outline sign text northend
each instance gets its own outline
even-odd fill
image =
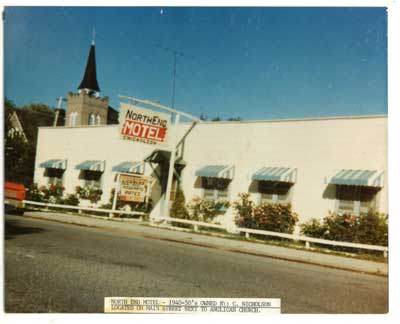
[[[121,111],[120,134],[123,139],[135,141],[153,145],[166,145],[168,141],[168,127],[170,127],[170,115],[163,113],[157,112],[144,108],[123,103],[121,103]]]

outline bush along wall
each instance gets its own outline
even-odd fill
[[[233,208],[235,212],[235,222],[238,227],[240,227],[286,233],[293,233],[295,226],[298,221],[298,215],[292,211],[292,208],[290,204],[285,205],[279,204],[271,204],[269,203],[256,206],[254,202],[250,200],[250,195],[247,193],[241,193],[238,200],[233,203]]]
[[[47,203],[68,205],[73,206],[78,206],[80,201],[77,194],[67,194],[66,196],[64,192],[65,188],[60,184],[50,184],[52,185],[38,187],[38,186],[35,182],[27,189],[26,194],[26,199],[33,201]],[[60,208],[56,210],[65,210]]]
[[[322,221],[314,218],[300,225],[301,233],[302,235],[338,241],[386,246],[388,245],[388,214],[383,214],[371,209],[366,213],[362,213],[358,216],[350,214],[339,214],[330,212]]]
[[[30,186],[26,192],[26,199],[39,202],[51,203],[56,204],[63,204],[63,195],[65,188],[60,184],[51,184],[47,186],[43,186],[37,187],[39,186],[35,183]]]
[[[187,207],[189,214],[189,220],[201,221],[210,223],[214,221],[215,217],[224,214],[230,205],[229,201],[221,199],[213,200],[206,200],[196,196],[188,203]]]

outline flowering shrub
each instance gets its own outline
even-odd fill
[[[235,222],[237,226],[241,227],[264,230],[286,233],[293,233],[295,225],[298,220],[298,215],[292,211],[290,204],[286,205],[276,204],[263,204],[259,206],[254,206],[254,204],[249,198],[249,194],[245,193],[243,194],[239,194],[239,199],[232,204],[235,211]]]
[[[47,202],[56,204],[61,202],[63,194],[63,193],[65,189],[62,185],[57,183],[58,184],[51,184],[46,187],[47,186],[41,186],[40,189],[44,194],[44,198]]]
[[[46,202],[45,199],[45,195],[40,189],[39,191],[38,185],[37,183],[33,183],[28,189],[26,192],[26,199],[29,200],[39,202]]]
[[[382,245],[387,246],[388,240],[388,225],[387,223],[388,215],[382,214],[370,209],[367,213],[363,213],[358,216],[350,214],[344,214],[330,213],[321,221],[314,218],[305,223],[300,225],[302,235],[332,240],[358,243]]]
[[[87,199],[92,203],[97,203],[101,198],[102,193],[103,193],[101,189],[98,188],[93,186],[89,186],[83,187],[77,186],[76,189],[76,193],[79,198],[83,199]]]
[[[187,206],[189,212],[189,216],[191,220],[195,220],[207,222],[211,222],[216,216],[224,212],[230,205],[229,201],[220,199],[216,200],[204,200],[199,197],[195,196],[192,200]]]
[[[78,206],[80,201],[77,195],[78,194],[68,194],[66,198],[64,199],[63,199],[62,203],[66,205],[74,206]]]
[[[54,204],[61,203],[62,199],[63,193],[65,189],[61,184],[51,184],[47,186],[42,186],[40,187],[35,183],[30,186],[30,187],[26,193],[26,196],[28,200],[36,201],[41,202],[56,203]]]

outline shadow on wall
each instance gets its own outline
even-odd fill
[[[202,187],[202,178],[200,177],[196,177],[195,183],[194,184],[194,188],[197,189],[201,189]]]
[[[324,199],[328,199],[335,200],[336,198],[336,185],[332,184],[328,184],[325,189],[322,195],[322,196]]]
[[[249,186],[248,191],[250,193],[258,193],[258,181],[252,180]]]
[[[157,180],[151,183],[150,191],[150,195],[153,203],[153,207],[158,203],[162,196],[161,190],[161,186],[160,182],[159,177],[161,170],[160,166],[157,166],[153,172],[151,173],[150,177]]]

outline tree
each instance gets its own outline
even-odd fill
[[[43,104],[31,104],[23,106],[20,110],[11,100],[5,99],[5,118],[4,122],[5,154],[5,176],[6,180],[23,183],[29,186],[33,181],[35,159],[36,151],[38,127],[43,126],[51,126],[54,120],[55,112],[53,109]],[[25,141],[20,134],[15,133],[11,136],[10,128],[12,128],[11,117],[14,111],[16,112],[23,128],[28,141]]]
[[[176,192],[175,197],[170,210],[170,216],[174,218],[187,219],[190,217],[186,208],[186,202],[185,198],[184,193],[181,188],[179,184]]]
[[[241,121],[242,119],[242,118],[238,116],[239,117],[234,117],[228,118],[228,121]]]
[[[20,133],[10,131],[13,127],[11,120],[13,114],[16,109],[16,107],[12,101],[5,99],[4,134],[4,155],[5,177],[5,181],[21,182],[27,185],[29,184],[26,178],[27,168],[29,157],[29,149],[28,144],[25,139]]]
[[[45,126],[49,126],[53,125],[55,115],[55,111],[51,108],[44,104],[38,103],[40,104],[31,104],[23,106],[20,110],[19,117],[25,133],[28,139],[33,145],[36,149],[36,144],[38,129],[38,127]]]
[[[217,116],[218,117],[214,117],[211,121],[221,121],[221,118]]]
[[[202,113],[201,115],[200,113],[200,118],[199,116],[200,120],[205,121],[207,121],[208,117],[207,119],[207,115]]]

